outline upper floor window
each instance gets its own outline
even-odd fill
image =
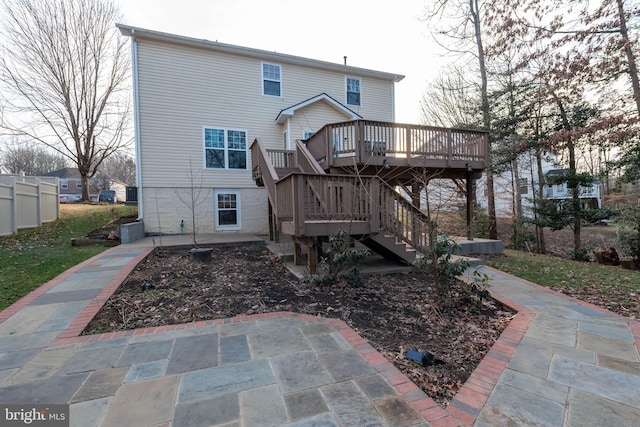
[[[263,62],[262,66],[263,94],[272,96],[281,97],[281,69],[280,65],[264,63]]]
[[[76,189],[82,189],[83,185],[82,187],[82,181],[78,180],[75,184],[76,184]]]
[[[62,180],[61,179],[60,184],[61,189],[68,189],[68,181],[64,180]]]
[[[205,167],[212,169],[247,169],[247,136],[246,131],[229,129],[204,128],[205,162]]]
[[[360,79],[356,78],[346,77],[346,101],[347,105],[356,106],[361,106],[361,84]]]

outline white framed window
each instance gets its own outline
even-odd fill
[[[205,169],[212,169],[247,170],[247,132],[243,130],[228,129],[222,128],[214,128],[204,127]]]
[[[315,132],[308,130],[303,130],[303,132],[302,139],[306,140],[313,136]]]
[[[78,180],[75,182],[76,186],[75,184],[76,189],[81,189],[83,188],[82,181],[80,180]]]
[[[66,180],[62,180],[61,179],[60,184],[61,189],[68,189],[68,181]]]
[[[240,191],[219,189],[214,191],[214,203],[215,225],[215,230],[239,230],[241,225],[240,220]]]
[[[359,78],[350,77],[346,77],[346,104],[350,106],[361,106],[361,82]]]
[[[262,77],[263,95],[273,96],[278,97],[282,97],[281,84],[282,83],[281,76],[281,66],[276,64],[262,63]]]

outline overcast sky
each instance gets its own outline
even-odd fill
[[[420,99],[426,87],[426,83],[436,75],[444,61],[438,54],[438,47],[431,40],[427,23],[420,21],[427,0],[326,0],[318,1],[296,0],[117,0],[124,15],[124,24],[176,34],[338,63],[343,63],[343,57],[347,56],[348,65],[405,75],[405,79],[396,85],[396,122],[420,123]]]

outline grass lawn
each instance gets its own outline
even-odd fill
[[[31,291],[73,266],[107,249],[101,246],[87,246],[71,247],[71,238],[80,237],[118,217],[135,214],[137,208],[128,206],[70,204],[61,206],[61,218],[38,228],[22,230],[14,235],[0,237],[0,310],[5,308]]]
[[[512,250],[505,250],[506,257],[496,257],[485,260],[485,264],[538,284],[549,287],[630,317],[640,318],[640,271],[625,270],[620,267],[605,266],[594,263],[588,263]]]

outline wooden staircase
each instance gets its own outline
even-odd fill
[[[431,155],[439,158],[432,167],[442,169],[442,159],[449,164],[449,176],[457,177],[462,164],[467,178],[471,167],[482,171],[486,157],[486,144],[484,157],[477,155],[483,151],[475,145],[486,143],[486,133],[461,131],[471,142],[467,148],[470,154],[465,160],[461,154],[465,150],[452,143],[452,130],[435,128],[360,121],[326,126],[306,142],[296,141],[296,150],[267,150],[258,138],[251,145],[253,177],[257,184],[266,188],[269,201],[271,234],[274,239],[281,233],[291,235],[296,245],[294,257],[300,262],[302,245],[307,247],[307,256],[310,272],[315,272],[322,241],[341,230],[346,232],[381,255],[410,264],[415,260],[417,252],[428,248],[428,218],[422,211],[394,189],[392,185],[402,185],[402,175],[409,175],[415,167],[428,168],[428,160],[423,152],[427,146],[434,150],[435,144],[429,145],[429,136],[442,142],[443,153]],[[352,151],[337,146],[336,140],[345,143],[348,126],[354,147]],[[352,173],[353,170],[377,170],[376,174]],[[409,142],[404,138],[412,139],[421,149],[413,150]],[[339,165],[349,165],[349,156],[355,169],[346,168]],[[394,176],[393,181],[384,177]],[[365,147],[376,147],[372,151]],[[418,132],[422,127],[425,133]]]

